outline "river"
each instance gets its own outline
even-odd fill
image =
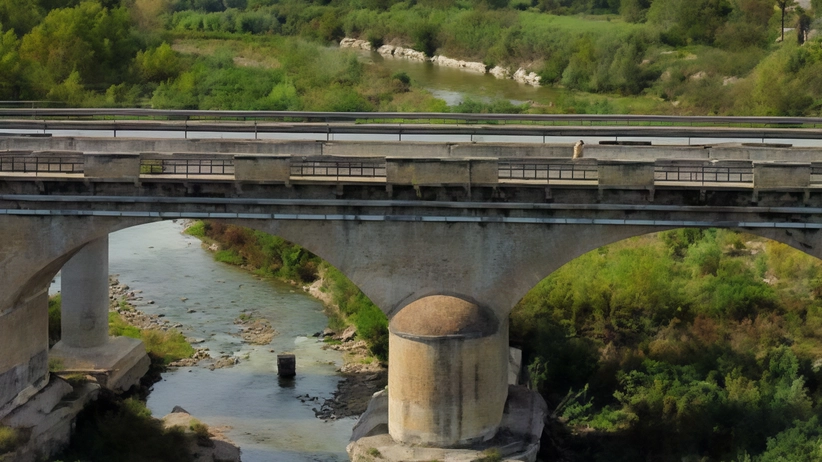
[[[168,322],[182,324],[184,336],[206,340],[199,347],[208,347],[213,356],[228,354],[240,358],[240,363],[233,367],[211,371],[203,365],[167,371],[154,386],[147,403],[154,416],[163,417],[177,404],[210,426],[230,426],[227,436],[241,447],[243,462],[348,461],[345,451],[355,420],[351,418],[325,422],[316,418],[312,409],[331,396],[341,378],[335,371],[343,364],[340,352],[321,349],[322,343],[310,335],[326,327],[327,321],[320,302],[289,285],[259,278],[244,270],[214,261],[211,253],[202,248],[198,239],[182,234],[182,224],[167,221],[122,230],[110,235],[110,271],[133,290],[140,290],[144,301],[135,303],[139,309],[152,314],[164,314]],[[241,313],[252,311],[269,320],[279,333],[268,346],[254,346],[243,343],[233,322]],[[276,354],[285,352],[295,353],[297,360],[297,375],[294,380],[280,381],[276,373]],[[296,397],[307,394],[318,399],[303,402]]]

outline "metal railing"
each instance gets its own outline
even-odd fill
[[[191,176],[229,176],[234,175],[234,163],[233,159],[227,158],[211,158],[200,157],[196,158],[156,159],[142,159],[140,163],[140,175],[182,175],[187,178]]]
[[[97,109],[75,108],[0,108],[0,118],[35,118],[57,120],[61,119],[118,120],[172,120],[277,121],[300,122],[401,123],[411,121],[424,121],[428,123],[440,123],[444,122],[473,124],[480,123],[525,123],[580,126],[589,125],[650,125],[667,126],[671,125],[690,126],[745,126],[804,127],[822,125],[822,117],[699,116],[571,114],[491,114],[420,112],[416,113],[396,112],[320,112],[286,111],[167,110],[132,108],[103,108]]]
[[[81,156],[73,157],[49,156],[0,156],[0,172],[21,173],[32,173],[39,174],[43,173],[56,174],[80,174],[84,172],[84,161]]]
[[[598,169],[596,164],[588,162],[583,163],[564,161],[538,160],[527,160],[505,161],[500,160],[499,165],[499,180],[543,180],[547,182],[565,180],[588,181],[598,181]]]
[[[386,178],[386,164],[384,160],[354,160],[350,159],[342,160],[319,160],[305,159],[301,161],[292,162],[289,175],[299,177],[353,178]]]
[[[708,184],[734,183],[753,184],[754,174],[752,163],[747,162],[734,163],[727,165],[708,163],[698,163],[680,162],[674,163],[669,162],[655,166],[654,178],[655,182],[674,182]]]

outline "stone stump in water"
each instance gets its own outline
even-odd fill
[[[277,356],[277,360],[278,376],[288,378],[296,376],[296,360],[294,354],[281,354]]]

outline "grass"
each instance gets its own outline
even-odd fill
[[[149,355],[155,361],[163,365],[167,365],[177,360],[190,357],[194,354],[194,348],[186,341],[184,336],[179,331],[166,331],[154,329],[148,329],[142,330],[126,323],[117,312],[109,312],[109,335],[116,336],[125,336],[142,340]]]

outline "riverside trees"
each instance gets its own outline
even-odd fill
[[[570,429],[569,446],[584,460],[722,460],[727,461],[818,460],[818,439],[822,430],[817,417],[822,409],[822,371],[818,365],[822,333],[822,262],[778,243],[724,230],[678,230],[624,241],[581,256],[544,280],[518,304],[511,316],[512,338],[521,341],[539,379],[540,389]]]

